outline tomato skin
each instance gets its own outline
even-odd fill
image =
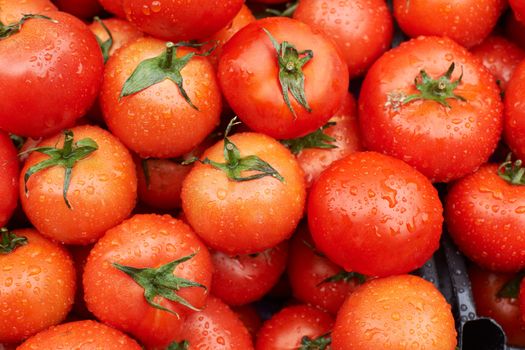
[[[166,49],[164,41],[148,37],[139,39],[118,51],[107,63],[101,95],[101,104],[105,120],[110,130],[130,149],[136,152],[142,157],[168,158],[181,156],[196,147],[218,125],[221,109],[221,96],[212,65],[205,57],[194,56],[181,72],[185,89],[191,101],[198,107],[199,111],[192,108],[180,93],[175,83],[170,80],[165,80],[135,94],[121,98],[119,97],[125,82],[142,61],[159,55]],[[189,48],[178,48],[176,55],[180,57],[191,52]]]
[[[507,272],[517,271],[525,268],[525,257],[515,253],[525,250],[525,220],[523,213],[525,209],[525,189],[520,186],[511,185],[497,175],[498,166],[493,164],[483,165],[476,173],[465,177],[457,182],[450,188],[445,204],[445,214],[448,230],[454,240],[462,252],[479,265],[489,270]]]
[[[100,147],[86,158],[76,163],[72,171],[71,181],[67,196],[72,208],[68,208],[63,198],[64,168],[56,166],[33,174],[27,182],[28,192],[24,190],[24,175],[30,167],[50,157],[38,152],[31,153],[20,174],[20,196],[23,209],[31,223],[45,236],[69,244],[87,244],[95,242],[105,231],[121,222],[130,214],[135,205],[137,182],[133,161],[129,152],[112,134],[100,128],[86,125],[73,128],[75,142],[84,138],[92,138]],[[64,138],[62,134],[43,140],[38,146],[62,146]]]
[[[0,22],[7,25],[18,22],[24,14],[36,14],[49,11],[53,11],[58,10],[56,6],[48,0],[32,0],[24,1],[0,0]]]
[[[64,249],[57,244],[43,237],[35,229],[22,229],[12,231],[18,236],[23,236],[28,239],[28,243],[7,254],[0,254],[0,306],[0,343],[16,343],[48,327],[59,323],[66,317],[74,301],[75,289],[75,272],[72,260]]]
[[[503,37],[497,36],[490,36],[479,45],[471,49],[471,52],[482,61],[484,66],[490,71],[499,83],[501,90],[505,90],[517,65],[525,58],[525,51]]]
[[[509,3],[515,15],[516,19],[517,19],[524,24],[525,24],[525,4],[523,1],[519,0],[509,0]]]
[[[228,138],[240,149],[241,156],[256,155],[268,163],[284,177],[284,183],[270,176],[255,180],[242,182],[235,182],[229,179],[225,173],[211,166],[197,163],[184,181],[181,195],[183,209],[188,221],[195,231],[211,248],[230,254],[246,254],[257,253],[275,246],[291,236],[303,214],[306,195],[303,172],[290,151],[277,141],[263,134],[249,133],[239,133]],[[223,141],[220,141],[205,152],[202,157],[224,164]],[[202,214],[206,213],[205,221]]]
[[[91,19],[98,14],[102,12],[103,8],[97,0],[54,0],[54,1],[61,11],[69,13],[77,17],[85,19]]]
[[[185,40],[202,39],[216,32],[228,24],[235,16],[239,11],[244,1],[242,0],[201,0],[197,2],[193,1],[164,0],[156,3],[149,0],[123,0],[123,7],[129,21],[133,23],[141,30],[157,38],[176,42]]]
[[[326,334],[332,329],[333,321],[332,317],[327,313],[323,311],[307,305],[297,305],[284,308],[270,319],[264,323],[258,334],[255,347],[256,350],[279,350],[296,349],[300,347],[302,338],[306,336],[313,339]]]
[[[212,285],[212,293],[218,297],[228,305],[243,305],[260,299],[272,289],[279,279],[286,267],[288,252],[288,242],[283,242],[275,247],[267,250],[254,256],[248,255],[243,255],[231,257],[224,253],[218,252],[212,252],[212,258],[215,268]]]
[[[455,2],[452,6],[449,0],[412,0],[408,2],[405,0],[394,0],[393,4],[395,17],[402,30],[411,37],[415,37],[423,35],[436,35],[449,37],[463,46],[469,48],[481,43],[490,33],[496,24],[499,17],[507,5],[505,0],[471,0]]]
[[[100,349],[113,350],[141,350],[142,348],[138,343],[123,333],[117,330],[95,321],[89,320],[66,323],[52,327],[30,338],[17,348],[17,350],[22,350],[45,349],[49,350],[72,349],[91,349],[96,350]]]
[[[292,17],[309,25],[315,30],[321,30],[336,43],[343,55],[349,71],[351,78],[362,75],[382,54],[390,48],[393,35],[393,18],[384,0],[369,0],[347,1],[331,0],[327,1],[321,0],[302,0]]]
[[[504,100],[505,104],[504,135],[505,141],[514,153],[517,158],[521,159],[525,159],[525,121],[524,123],[525,113],[525,62],[521,62],[515,70],[510,81],[506,91]]]
[[[338,314],[332,334],[332,346],[334,350],[354,350],[371,349],[394,350],[406,349],[408,344],[419,344],[419,350],[454,350],[457,342],[453,315],[450,307],[441,293],[430,283],[419,277],[408,275],[402,275],[373,280],[365,284],[348,297]]]
[[[0,131],[0,198],[3,198],[0,202],[0,227],[2,227],[8,222],[16,207],[18,199],[18,182],[19,164],[17,155],[17,151],[10,138],[6,133]]]
[[[519,302],[517,298],[501,298],[497,297],[498,293],[505,284],[516,276],[509,274],[497,273],[483,270],[476,266],[472,266],[469,270],[469,276],[471,283],[472,291],[478,315],[493,318],[503,329],[507,337],[507,343],[512,346],[521,347],[525,347],[525,323],[521,317]]]
[[[304,23],[289,18],[275,17],[262,19],[248,25],[235,34],[225,45],[219,62],[218,75],[223,94],[233,110],[248,127],[257,132],[263,133],[278,139],[287,139],[302,136],[324,125],[338,110],[348,89],[348,69],[334,44],[322,34],[316,33]],[[296,119],[285,103],[278,77],[279,71],[276,51],[263,28],[267,29],[278,42],[287,41],[295,46],[298,51],[312,49],[315,57],[302,68],[305,78],[305,96],[312,110],[311,114],[294,99],[290,93],[290,102],[297,115]]]
[[[99,2],[105,10],[119,17],[119,18],[126,19],[126,14],[124,10],[123,4],[123,0],[98,0]]]
[[[525,24],[517,20],[513,13],[510,13],[507,17],[505,28],[505,33],[508,38],[525,50],[525,36],[522,35],[525,30]]]
[[[231,308],[247,329],[251,336],[253,341],[256,339],[256,335],[261,327],[262,325],[262,321],[260,315],[252,304],[247,304],[249,305],[244,305]]]
[[[121,47],[145,35],[137,29],[137,28],[127,21],[117,18],[110,18],[101,20],[104,23],[111,33],[113,37],[113,44],[109,53],[110,57]],[[105,30],[99,22],[94,21],[89,25],[89,29],[103,42],[109,39],[109,36]]]
[[[144,296],[144,289],[129,276],[113,267],[112,263],[116,262],[122,265],[140,268],[147,267],[158,267],[191,254],[197,253],[193,258],[179,265],[174,272],[176,276],[200,283],[209,289],[213,268],[208,250],[199,240],[188,225],[167,215],[136,215],[108,231],[95,245],[88,258],[85,268],[83,280],[85,299],[89,310],[101,321],[133,335],[147,346],[166,346],[174,340],[180,340],[184,319],[190,312],[186,307],[158,296],[155,301],[164,307],[178,313],[181,317],[153,307],[148,304]],[[194,306],[200,308],[206,304],[207,292],[200,287],[182,288],[177,294],[184,298]],[[107,287],[100,288],[101,284]]]
[[[96,40],[85,24],[71,15],[61,12],[56,11],[41,13],[55,19],[57,23],[44,19],[30,19],[24,23],[20,32],[0,41],[0,51],[6,53],[0,56],[0,89],[4,92],[0,103],[0,129],[19,135],[35,137],[48,136],[73,125],[76,119],[85,114],[94,101],[99,91],[104,67],[101,51]]]
[[[306,187],[310,188],[319,175],[335,161],[340,159],[354,152],[362,150],[359,127],[357,117],[356,101],[351,94],[347,94],[339,110],[329,121],[337,124],[326,129],[323,133],[337,140],[333,143],[337,148],[330,149],[310,148],[302,150],[296,157],[305,174]]]
[[[368,72],[362,87],[359,102],[359,119],[364,145],[367,149],[399,158],[416,168],[434,182],[448,182],[475,171],[480,165],[486,162],[496,147],[502,130],[502,106],[499,89],[492,75],[465,49],[447,38],[429,37],[422,37],[408,41],[388,52],[377,61]],[[423,68],[431,77],[436,78],[444,74],[454,61],[456,68],[452,75],[452,80],[458,79],[463,69],[462,83],[453,92],[464,97],[467,102],[447,98],[451,109],[431,100],[415,100],[396,109],[391,99],[393,95],[409,96],[418,92],[413,81]]]
[[[308,220],[310,231],[318,249],[325,254],[328,258],[348,271],[354,271],[369,276],[387,276],[396,274],[407,273],[423,265],[439,247],[443,219],[441,203],[436,190],[426,178],[407,164],[397,159],[373,152],[356,152],[334,163],[323,172],[310,191],[308,202]]]

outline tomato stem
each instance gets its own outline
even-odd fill
[[[190,345],[188,341],[185,340],[181,342],[174,342],[172,343],[168,346],[167,350],[189,350],[189,345]]]
[[[10,37],[10,36],[19,32],[26,21],[30,19],[44,19],[49,20],[54,23],[58,23],[58,21],[46,16],[35,14],[23,14],[22,18],[18,22],[8,25],[6,25],[0,22],[0,40]]]
[[[521,159],[515,160],[517,161],[512,162],[512,153],[509,153],[505,161],[498,168],[498,175],[503,179],[509,183],[513,185],[525,185],[525,179],[524,177],[525,173],[525,168],[523,168],[523,163]]]
[[[301,346],[297,349],[300,350],[324,350],[328,349],[332,341],[331,336],[331,332],[324,334],[314,339],[312,339],[308,336],[304,336],[301,341]]]
[[[173,63],[173,56],[175,49],[175,44],[172,42],[167,42],[166,45],[166,53],[165,58],[163,62],[163,68],[165,69],[169,69],[172,67]]]
[[[299,154],[302,150],[311,148],[326,149],[333,149],[339,147],[331,143],[336,142],[336,139],[324,133],[325,130],[336,125],[336,122],[328,122],[327,124],[313,132],[302,137],[296,138],[294,139],[282,140],[281,143],[290,149],[291,152],[295,155]]]
[[[18,246],[26,245],[28,242],[27,238],[22,236],[18,236],[11,232],[6,228],[0,228],[1,237],[0,244],[0,254],[8,254],[15,250]]]
[[[97,35],[96,37],[97,41],[101,49],[103,55],[104,61],[105,64],[109,58],[109,53],[113,45],[113,41],[114,41],[111,31],[109,29],[101,19],[97,16],[96,17],[95,15],[94,20],[100,24],[105,31],[109,37],[109,39],[103,42]]]
[[[344,270],[340,272],[321,281],[317,286],[318,287],[326,283],[332,283],[336,282],[343,281],[347,283],[352,280],[355,280],[358,284],[362,284],[366,282],[366,276],[362,274],[355,272],[348,272]]]

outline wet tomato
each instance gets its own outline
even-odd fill
[[[504,135],[505,141],[518,158],[525,159],[525,61],[523,61],[515,70],[505,92],[505,108],[504,131]]]
[[[17,151],[8,135],[0,131],[0,198],[3,198],[0,202],[0,228],[8,222],[16,207],[18,200],[18,182],[19,164],[17,156]]]

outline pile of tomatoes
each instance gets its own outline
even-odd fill
[[[398,349],[456,350],[457,334],[451,307],[435,285],[409,273],[421,267],[437,250],[444,227],[471,262],[470,276],[478,313],[498,320],[512,345],[525,346],[525,229],[525,34],[525,5],[521,0],[435,0],[296,0],[198,0],[0,0],[0,309],[0,349],[216,350],[337,350]],[[394,40],[394,23],[405,40]]]

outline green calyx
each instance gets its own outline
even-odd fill
[[[30,19],[44,19],[49,20],[54,23],[58,23],[57,21],[49,17],[41,15],[35,14],[23,14],[22,18],[17,22],[9,25],[5,25],[0,21],[0,40],[10,37],[10,36],[19,32],[26,21]]]
[[[312,339],[306,336],[302,338],[300,348],[299,346],[298,350],[324,350],[329,349],[329,347],[332,341],[330,332],[326,334],[322,335],[314,339]]]
[[[523,167],[523,162],[519,159],[513,162],[512,159],[512,153],[509,153],[505,161],[498,168],[498,174],[501,178],[507,182],[512,185],[525,185],[525,177],[524,179],[525,170]]]
[[[326,283],[333,283],[343,281],[346,283],[350,282],[351,280],[355,280],[358,284],[362,284],[366,282],[366,276],[358,273],[356,272],[348,272],[344,270],[340,272],[321,281],[317,286],[319,286]]]
[[[113,37],[111,32],[102,20],[97,16],[95,18],[94,16],[94,21],[98,22],[102,27],[109,37],[106,41],[102,41],[98,36],[95,36],[100,47],[103,55],[104,61],[105,64],[109,58],[109,53],[113,45],[114,41]]]
[[[59,166],[65,168],[65,173],[63,191],[63,197],[67,207],[71,209],[71,206],[67,198],[67,193],[70,185],[72,170],[77,162],[86,158],[98,149],[98,145],[92,138],[85,138],[73,143],[74,139],[74,133],[70,130],[64,130],[64,142],[62,148],[52,147],[38,147],[22,153],[34,152],[34,151],[48,155],[50,158],[42,161],[30,167],[24,175],[24,185],[26,196],[28,192],[27,183],[29,179],[33,174],[51,167]]]
[[[521,271],[523,272],[518,273],[515,277],[509,280],[498,292],[497,297],[504,298],[513,298],[517,299],[519,296],[520,290],[520,286],[522,281],[525,276],[525,271]]]
[[[111,264],[116,268],[129,276],[144,289],[144,296],[148,303],[153,307],[170,313],[178,317],[180,316],[175,312],[162,306],[154,301],[155,297],[159,296],[182,305],[194,311],[201,311],[176,293],[183,288],[198,287],[207,290],[206,286],[186,279],[174,276],[174,271],[177,266],[193,258],[198,253],[196,253],[180,258],[157,268],[137,268],[121,265],[117,263]]]
[[[289,96],[289,91],[299,104],[305,108],[308,112],[312,111],[306,99],[305,92],[305,77],[302,68],[313,58],[314,54],[312,50],[307,50],[299,52],[293,45],[285,41],[279,44],[269,31],[263,28],[264,31],[268,36],[277,53],[279,68],[279,80],[285,103],[295,118],[297,117],[296,113],[291,104]]]
[[[230,180],[238,182],[249,181],[259,179],[268,176],[273,177],[284,183],[284,178],[268,163],[257,156],[253,155],[241,157],[240,152],[236,145],[229,140],[228,136],[233,126],[239,124],[236,117],[231,120],[226,129],[224,137],[224,153],[225,163],[218,163],[207,158],[201,161],[197,157],[182,163],[185,164],[190,164],[196,161],[200,161],[201,163],[210,165],[217,169],[224,171]],[[248,176],[242,176],[242,173],[247,171],[254,171],[258,173]]]
[[[11,232],[6,228],[0,228],[1,239],[0,240],[0,254],[8,254],[14,251],[17,247],[28,244],[27,238],[22,236],[18,236]]]
[[[450,79],[455,68],[455,63],[452,63],[445,74],[436,79],[431,78],[426,72],[425,70],[421,70],[419,75],[415,79],[415,84],[420,93],[411,95],[404,98],[402,103],[405,104],[417,100],[432,100],[446,107],[451,108],[450,104],[447,101],[447,99],[454,99],[462,101],[467,101],[464,97],[455,94],[454,91],[462,81],[463,71],[457,80],[453,81]]]
[[[199,47],[207,43],[195,44],[188,42],[183,42],[176,44],[172,42],[167,42],[165,51],[157,57],[147,59],[141,62],[124,84],[119,99],[139,92],[151,86],[168,79],[176,84],[180,93],[189,105],[196,110],[199,110],[192,102],[183,86],[183,78],[181,72],[183,68],[187,65],[194,56],[207,56],[216,48],[214,47],[202,54],[191,52],[181,57],[176,57],[176,51],[178,47],[186,46],[187,47]]]
[[[331,144],[337,140],[323,132],[328,128],[336,125],[336,122],[328,122],[327,124],[313,132],[305,136],[293,139],[283,140],[280,142],[284,145],[295,155],[299,154],[302,150],[310,148],[331,149],[338,148],[338,146]]]
[[[189,350],[189,342],[185,340],[186,341],[178,342],[174,342],[170,344],[166,350]]]
[[[292,17],[297,8],[299,4],[299,2],[298,1],[294,1],[286,4],[286,8],[285,9],[281,11],[276,9],[268,8],[264,11],[267,13],[274,16],[281,17]]]

